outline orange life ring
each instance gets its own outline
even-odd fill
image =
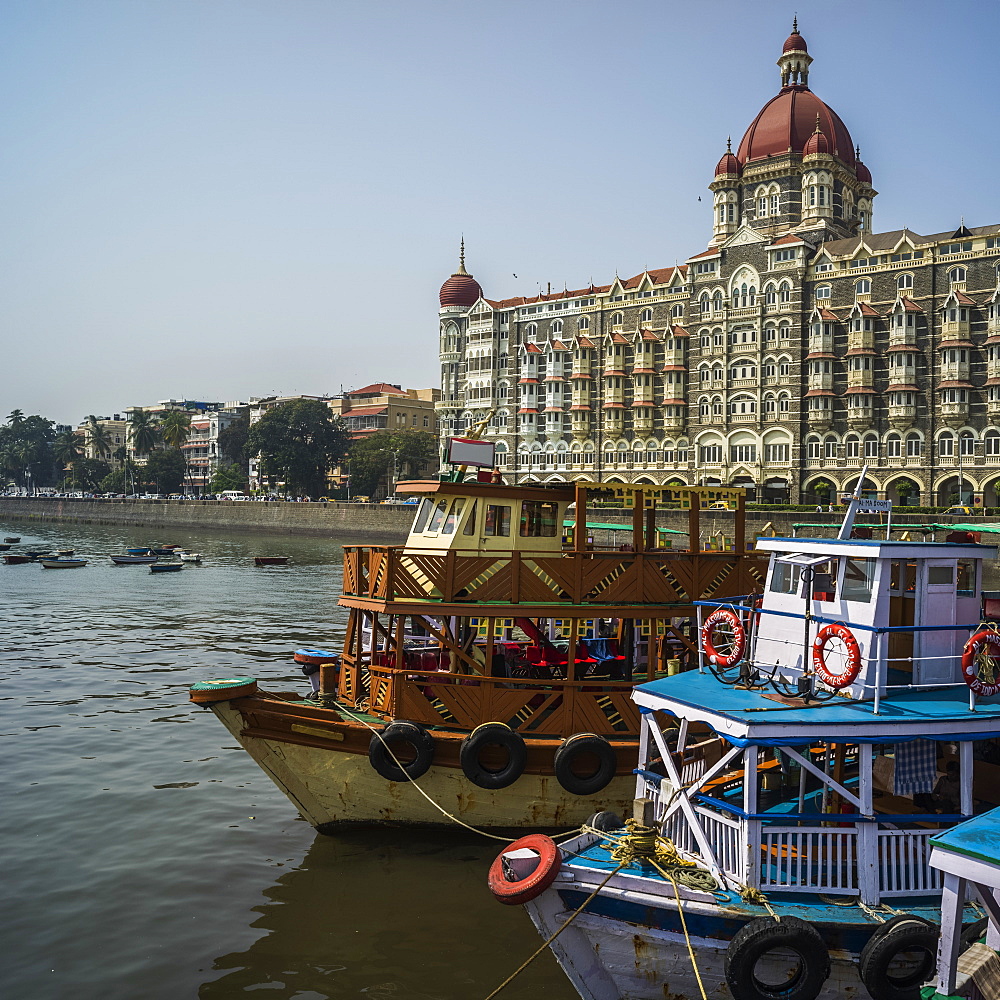
[[[964,646],[962,658],[962,675],[967,685],[977,696],[988,697],[1000,692],[1000,662],[993,671],[993,681],[980,677],[980,664],[976,661],[984,647],[993,647],[989,654],[995,660],[1000,661],[1000,633],[989,630],[983,630],[971,636]]]
[[[540,834],[532,834],[521,838],[508,846],[494,861],[489,870],[488,885],[495,898],[501,903],[507,905],[520,905],[537,897],[553,882],[560,868],[560,856],[558,847],[551,838]],[[509,864],[505,867],[504,854],[521,849],[529,849],[539,854],[537,866],[528,876],[516,881],[508,878]]]
[[[710,614],[703,624],[701,632],[702,647],[710,662],[722,667],[730,667],[742,660],[746,649],[746,631],[740,617],[733,611],[726,608],[718,608]],[[726,624],[731,634],[731,650],[726,655],[718,651],[713,640],[716,628]]]
[[[834,689],[840,689],[846,687],[855,681],[861,671],[861,657],[859,645],[852,632],[844,625],[837,622],[824,626],[817,634],[813,643],[813,654],[812,659],[814,671],[826,685]],[[833,637],[840,638],[847,650],[847,668],[839,673],[833,673],[827,665],[825,657],[826,642]]]

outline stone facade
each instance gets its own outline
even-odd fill
[[[907,230],[873,233],[873,181],[841,120],[808,87],[809,58],[804,39],[794,30],[778,61],[783,86],[750,126],[736,153],[726,150],[712,180],[713,230],[708,248],[679,265],[587,288],[513,299],[488,300],[462,264],[442,288],[440,318],[441,399],[437,405],[443,437],[464,433],[493,410],[487,434],[497,442],[498,463],[509,481],[555,481],[587,477],[622,482],[744,485],[760,500],[805,500],[855,486],[864,465],[870,466],[866,486],[899,501],[948,504],[960,494],[991,506],[1000,504],[1000,224],[955,228],[926,237]]]

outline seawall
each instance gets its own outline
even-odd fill
[[[329,537],[403,541],[415,514],[413,507],[350,503],[165,500],[158,501],[54,499],[0,497],[0,518],[43,521],[207,529]],[[780,535],[791,535],[794,523],[840,524],[843,513],[820,514],[797,511],[747,511],[747,539],[773,527]],[[700,514],[702,538],[717,534],[732,535],[733,513],[707,510]],[[686,532],[689,523],[686,511],[658,511],[657,524]],[[613,510],[593,510],[589,519],[631,524],[631,514]],[[955,520],[939,515],[894,515],[894,524]]]

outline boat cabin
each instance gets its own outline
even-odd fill
[[[855,678],[837,691],[843,696],[868,700],[894,689],[963,683],[961,664],[963,647],[980,620],[983,562],[996,558],[997,547],[976,544],[843,539],[760,538],[756,548],[771,554],[750,660],[758,673],[780,677],[794,686],[799,678],[816,678],[816,638],[826,625],[838,623],[848,630],[830,636],[822,652],[828,671],[842,677],[852,653],[860,662]]]

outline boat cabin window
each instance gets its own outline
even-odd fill
[[[424,498],[421,502],[421,505],[417,513],[412,531],[414,533],[422,533],[427,523],[430,513],[434,506],[433,501],[428,498]]]
[[[531,501],[523,501],[519,531],[520,537],[554,537],[556,533],[558,507],[555,502]]]
[[[844,601],[863,602],[867,603],[871,600],[877,562],[873,559],[846,558],[846,562],[843,585],[842,597]]]
[[[485,522],[484,535],[489,536],[510,536],[510,529],[511,507],[506,505],[487,505]]]
[[[816,565],[813,570],[812,585],[812,600],[831,602],[836,599],[837,578],[839,567],[839,560],[832,560]]]
[[[474,535],[476,530],[477,506],[477,501],[474,500],[463,531],[463,535]]]
[[[794,594],[799,591],[800,567],[794,564],[775,562],[773,568],[770,589],[773,593]]]
[[[914,592],[916,587],[916,562],[906,562],[892,561],[890,564],[889,587],[890,592]]]
[[[448,505],[448,499],[443,499],[438,502],[435,507],[427,529],[427,533],[435,533],[439,531],[444,520]]]
[[[453,534],[461,515],[465,502],[463,498],[456,498],[453,502],[442,529],[442,534]]]
[[[928,585],[945,586],[954,583],[954,567],[949,565],[932,565],[928,567]]]
[[[957,597],[974,597],[976,584],[976,568],[975,561],[971,560],[958,560],[958,567],[957,590]]]

